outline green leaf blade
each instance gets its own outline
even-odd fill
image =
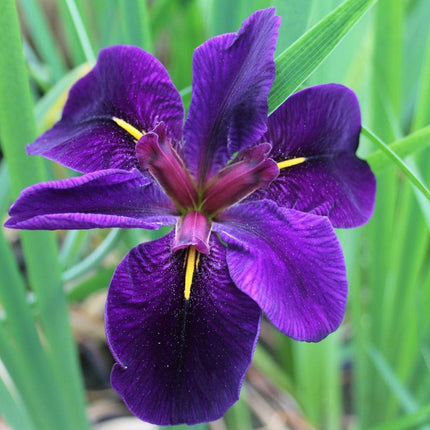
[[[347,0],[307,32],[275,59],[276,67],[276,77],[269,95],[269,113],[272,113],[277,108],[311,75],[343,38],[352,27],[377,0]]]
[[[403,158],[416,153],[430,146],[430,126],[427,126],[411,134],[388,145],[388,147],[400,157]],[[373,152],[366,157],[366,161],[370,164],[371,168],[377,173],[392,165],[392,161],[381,148],[378,150]]]
[[[408,178],[415,187],[430,201],[430,191],[425,184],[424,184],[395,152],[372,132],[363,126],[362,130],[365,135],[370,138],[372,142],[376,144],[384,154],[392,160],[402,171]]]
[[[40,322],[46,339],[45,362],[39,357],[38,366],[49,368],[44,375],[45,381],[37,386],[47,394],[35,397],[47,407],[52,408],[52,421],[57,427],[53,427],[47,423],[44,429],[57,428],[59,421],[67,429],[77,428],[85,430],[88,426],[85,412],[82,383],[79,371],[75,346],[72,339],[68,320],[67,303],[62,289],[60,268],[57,257],[57,245],[55,235],[51,232],[37,232],[23,232],[21,235],[29,282],[37,296],[40,313]],[[14,0],[3,0],[0,16],[0,100],[0,133],[2,148],[9,170],[12,195],[16,197],[23,188],[47,178],[42,159],[26,156],[25,145],[36,137],[36,128],[27,72],[23,56],[18,19]],[[38,374],[32,370],[33,355],[29,353],[22,356],[27,362],[30,378],[38,379]],[[13,289],[13,283],[0,285],[3,290],[8,288]],[[19,312],[14,313],[13,309],[8,313],[19,319]],[[34,333],[36,324],[34,319]]]

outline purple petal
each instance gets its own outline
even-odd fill
[[[149,177],[143,176],[141,172],[136,169],[129,171],[112,169],[92,173],[82,176],[68,179],[37,184],[24,190],[18,199],[12,206],[9,213],[11,217],[4,225],[9,228],[54,230],[59,229],[81,229],[113,227],[156,229],[164,225],[173,225],[176,221],[175,210],[169,199]]]
[[[173,238],[172,233],[156,241],[143,244],[133,249],[118,266],[109,289],[106,308],[106,328],[108,341],[117,363],[113,368],[111,382],[132,412],[141,419],[161,425],[185,423],[190,424],[218,419],[237,400],[244,375],[250,363],[258,334],[261,313],[255,302],[236,288],[230,278],[225,262],[225,249],[216,238],[212,240],[210,255],[201,255],[193,280],[190,300],[184,300],[184,273],[185,249],[172,253],[170,248]]]
[[[303,157],[307,159],[304,163],[282,169],[279,176],[267,190],[261,191],[252,197],[265,197],[276,201],[279,205],[299,210],[328,216],[335,227],[352,227],[364,224],[370,217],[373,211],[376,187],[375,178],[367,163],[355,155],[358,144],[361,127],[360,111],[358,101],[354,93],[343,85],[327,84],[306,89],[293,95],[269,117],[269,129],[265,137],[273,146],[271,157],[279,162],[286,159]]]
[[[232,154],[256,142],[267,129],[267,97],[275,75],[275,68],[273,57],[280,19],[274,16],[274,8],[255,12],[246,20],[237,34],[226,34],[212,38],[196,49],[193,58],[193,93],[188,117],[184,130],[185,139],[184,150],[190,169],[198,178],[199,184],[203,184],[214,172],[227,163]]]
[[[231,277],[238,287],[256,301],[274,325],[285,334],[297,340],[319,341],[337,328],[341,322],[344,314],[347,292],[347,285],[343,255],[338,241],[331,225],[327,218],[278,207],[274,202],[266,201],[239,204],[226,211],[213,226],[213,230],[219,232],[223,241],[227,243],[227,262]]]
[[[183,108],[180,96],[170,79],[163,65],[151,55],[137,47],[129,46],[112,46],[101,51],[95,68],[72,87],[60,121],[28,147],[29,154],[40,154],[83,173],[112,168],[130,169],[138,166],[134,148],[135,140],[131,135],[113,121],[113,117],[121,119],[141,131],[151,131],[160,120],[166,124],[168,135],[174,139],[180,139],[183,119]]]

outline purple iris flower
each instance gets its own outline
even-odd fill
[[[118,265],[109,288],[106,309],[107,340],[116,361],[112,373],[111,382],[135,416],[162,425],[216,420],[238,399],[240,388],[256,346],[262,311],[277,329],[296,340],[319,341],[337,328],[343,319],[347,294],[347,285],[343,255],[333,227],[352,227],[364,224],[372,214],[376,181],[366,162],[356,157],[361,125],[359,106],[354,93],[341,85],[330,84],[312,87],[294,94],[268,118],[267,96],[276,72],[273,56],[280,21],[272,8],[255,12],[243,24],[239,32],[214,37],[196,49],[193,60],[193,91],[188,116],[183,126],[184,110],[180,97],[163,66],[154,57],[134,46],[114,46],[101,51],[95,68],[72,88],[60,121],[28,147],[28,153],[42,155],[85,174],[80,177],[38,184],[26,189],[11,208],[7,227],[26,229],[80,229],[108,227],[157,229],[162,226],[176,226],[167,236],[134,247]]]

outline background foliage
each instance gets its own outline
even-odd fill
[[[38,157],[27,157],[24,147],[59,117],[69,86],[90,67],[102,47],[118,43],[135,44],[155,54],[165,64],[187,105],[190,95],[192,54],[195,47],[212,35],[237,30],[242,20],[255,10],[275,4],[282,20],[276,56],[277,76],[269,98],[271,111],[296,89],[323,82],[338,82],[354,88],[361,102],[364,128],[359,152],[371,163],[379,181],[374,219],[361,229],[338,231],[347,263],[350,290],[347,314],[341,328],[319,344],[295,343],[264,323],[260,342],[239,402],[220,421],[196,429],[245,430],[253,428],[280,429],[430,429],[430,191],[430,33],[429,29],[430,1],[424,0],[305,0],[95,0],[88,2],[81,0],[2,0],[0,11],[0,135],[2,154],[0,165],[0,219],[7,218],[7,208],[23,188],[34,183],[76,174]],[[102,325],[104,295],[115,266],[130,247],[161,233],[144,231],[16,232],[2,228],[0,236],[0,415],[9,426],[18,430],[38,430],[102,428],[94,406],[108,400],[110,407],[121,403],[106,383],[109,367]],[[110,415],[126,415],[125,409],[117,409]],[[94,372],[100,383],[94,385]]]

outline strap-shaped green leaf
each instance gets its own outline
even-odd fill
[[[421,407],[414,412],[397,418],[397,419],[382,423],[370,428],[370,430],[407,430],[413,428],[420,425],[424,425],[428,422],[430,415],[430,404],[428,404],[422,407]]]
[[[380,148],[381,152],[400,168],[405,175],[418,190],[430,201],[430,191],[427,187],[412,171],[392,148],[376,136],[373,132],[366,128],[362,126],[362,131],[364,135],[368,137],[372,142]]]
[[[36,392],[27,398],[36,397],[37,401],[54,410],[50,415],[38,411],[42,406],[32,408],[35,413],[42,414],[41,423],[44,429],[58,428],[58,422],[65,429],[88,429],[85,413],[82,385],[75,348],[72,338],[67,315],[67,303],[61,287],[60,269],[57,260],[56,238],[52,232],[23,232],[21,236],[29,282],[37,297],[40,323],[46,342],[46,363],[39,357],[40,364],[35,364],[35,356],[30,353],[22,354],[23,359],[27,360],[27,367],[31,372],[25,377],[37,382],[42,374],[43,376]],[[3,0],[0,17],[0,134],[3,153],[8,165],[12,196],[17,196],[20,190],[33,183],[43,181],[46,177],[42,160],[35,157],[26,157],[24,146],[36,137],[36,128],[27,72],[22,50],[16,6],[14,0]],[[8,321],[12,325],[11,319],[25,318],[23,300],[12,303],[7,309]],[[11,280],[9,284],[0,282],[2,292],[7,289],[13,290],[17,281]],[[6,280],[13,277],[5,275],[6,269],[0,271]],[[46,373],[41,373],[41,366],[47,366]],[[22,309],[13,312],[20,303]],[[33,334],[37,334],[34,321]]]
[[[7,317],[7,325],[0,326],[0,354],[1,360],[22,397],[29,416],[38,428],[50,430],[57,428],[58,422],[67,417],[62,399],[58,394],[58,386],[53,378],[49,359],[39,339],[36,327],[26,300],[26,287],[10,249],[4,237],[0,234],[0,302]],[[71,429],[72,427],[65,426],[64,428]]]
[[[79,12],[79,10],[74,0],[65,0],[79,39],[86,58],[89,63],[95,62],[96,58],[93,50],[85,27]]]
[[[269,95],[269,112],[271,113],[285,101],[316,69],[332,51],[354,25],[377,0],[347,0],[324,18],[289,47],[275,59],[276,65],[276,77]]]
[[[0,378],[0,413],[11,426],[16,429],[37,430],[30,418],[21,399],[18,399],[12,395],[10,387]]]
[[[389,148],[400,157],[403,158],[418,152],[430,146],[430,126],[427,126],[411,134],[388,145]],[[373,170],[377,173],[393,164],[392,159],[382,150],[380,149],[373,152],[366,157],[366,161],[369,163]]]
[[[52,28],[50,28],[48,21],[44,13],[40,3],[34,0],[20,0],[19,4],[32,38],[40,55],[45,63],[49,66],[54,81],[59,80],[66,70],[65,61],[60,51],[60,48],[54,37]]]

